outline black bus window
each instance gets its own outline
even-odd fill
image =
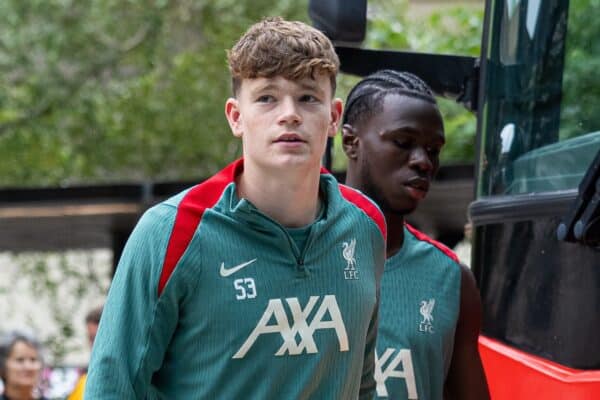
[[[486,60],[486,75],[483,82],[486,92],[480,117],[482,121],[482,155],[478,196],[545,192],[575,189],[600,147],[600,114],[593,109],[600,101],[600,80],[597,75],[600,65],[600,46],[596,38],[600,36],[600,21],[592,17],[600,11],[600,3],[581,0],[532,0],[515,1],[497,0],[492,2],[493,16],[489,22],[490,37]],[[538,18],[541,12],[552,17],[545,19]]]

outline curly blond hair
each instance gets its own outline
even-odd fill
[[[280,17],[270,17],[252,25],[227,54],[229,67],[232,79],[232,86],[234,97],[238,93],[242,79],[267,78],[281,76],[290,80],[296,80],[321,74],[329,75],[332,86],[332,94],[336,90],[336,77],[339,67],[339,59],[330,40],[320,31],[302,22],[296,21],[287,21]]]

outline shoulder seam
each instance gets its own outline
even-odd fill
[[[177,208],[175,219],[168,243],[164,258],[158,285],[158,296],[160,297],[169,279],[186,250],[201,222],[205,210],[211,208],[218,202],[227,186],[234,181],[235,176],[240,173],[243,168],[243,160],[239,159],[231,164],[215,175],[202,183],[195,186],[190,189],[181,200]]]
[[[456,263],[460,265],[460,261],[455,253],[449,248],[445,245],[433,239],[422,232],[413,227],[409,224],[405,222],[405,226],[407,229],[417,240],[428,243],[434,247],[439,251]]]
[[[387,228],[384,216],[375,202],[359,191],[346,185],[339,183],[339,189],[341,194],[344,199],[352,204],[366,214],[372,222],[374,222],[386,242],[387,238]]]

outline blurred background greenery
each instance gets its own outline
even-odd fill
[[[224,116],[224,102],[231,92],[225,53],[251,24],[265,16],[277,15],[309,22],[306,0],[4,0],[0,2],[0,187],[47,187],[141,181],[198,180],[213,174],[241,153],[241,142],[232,136]],[[85,349],[82,313],[102,300],[112,273],[111,250],[101,249],[95,251],[9,254],[1,252],[0,312],[8,326],[20,321],[39,333],[49,351],[51,364],[85,364]],[[405,0],[369,0],[366,47],[478,55],[481,37],[483,1],[470,2],[467,6],[434,6],[415,12],[417,2]],[[472,162],[476,117],[450,101],[442,101],[448,139],[442,162]],[[340,75],[337,96],[344,98],[357,77]],[[342,170],[346,166],[337,135],[333,169]]]
[[[4,0],[0,2],[0,187],[60,186],[122,182],[201,179],[217,171],[241,153],[241,143],[231,135],[222,110],[231,88],[224,53],[250,25],[266,15],[277,15],[309,22],[306,0]],[[26,286],[40,304],[49,304],[47,315],[56,324],[43,335],[54,362],[60,362],[72,348],[86,348],[86,344],[69,341],[81,337],[81,316],[72,316],[104,297],[112,269],[110,252],[105,249],[96,254],[0,254],[3,276],[0,280],[0,296],[13,293],[13,302],[0,301],[0,314],[22,303]],[[415,13],[416,6],[427,2],[400,0],[369,0],[367,37],[364,47],[479,56],[483,21],[483,1],[433,6]],[[561,135],[565,138],[596,130],[600,123],[600,116],[593,108],[600,92],[596,73],[600,66],[600,45],[598,41],[600,0],[571,0],[561,116]],[[473,163],[476,122],[474,115],[451,101],[439,99],[445,121],[447,144],[442,153],[442,164]],[[358,78],[342,74],[337,95],[344,98]],[[338,134],[334,151],[334,170],[343,170],[345,165]],[[43,328],[50,323],[31,319],[30,326]]]
[[[267,15],[279,15],[308,22],[307,0],[203,0],[104,0],[3,0],[0,4],[0,186],[53,186],[147,180],[180,180],[206,178],[241,153],[241,145],[230,133],[223,112],[224,103],[230,92],[225,53],[250,24]],[[482,28],[482,3],[467,7],[444,8],[418,16],[409,15],[407,0],[369,0],[367,47],[478,55]],[[442,103],[449,143],[443,153],[443,163],[472,161],[475,127],[475,117],[452,102]],[[343,98],[356,78],[342,75],[338,95]],[[336,145],[334,169],[344,169],[344,158]]]

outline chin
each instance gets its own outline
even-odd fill
[[[307,154],[282,154],[274,158],[273,163],[277,166],[302,167],[309,167],[317,165],[320,165],[320,158],[315,158]]]
[[[405,216],[410,214],[416,210],[418,205],[418,202],[407,201],[402,204],[397,204],[392,206],[391,208],[394,213],[400,215]]]
[[[395,210],[404,214],[404,215],[409,214],[415,211],[418,207],[420,203],[423,199],[414,198],[407,193],[403,192],[403,193],[397,195],[396,200],[392,205]]]

